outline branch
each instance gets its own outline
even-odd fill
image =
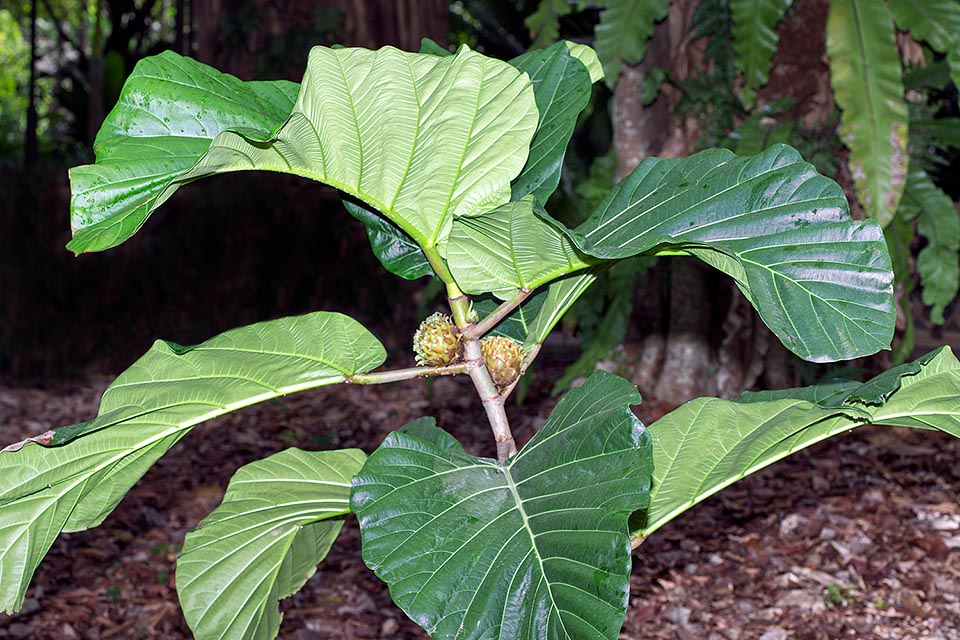
[[[469,372],[467,362],[462,362],[455,364],[429,367],[423,366],[381,372],[358,374],[346,377],[345,383],[363,385],[388,383],[419,378],[461,374]]]
[[[479,341],[475,338],[468,339],[464,338],[464,349],[465,361],[468,367],[467,371],[480,397],[496,441],[498,460],[501,464],[517,453],[516,445],[509,425],[504,406],[504,397],[490,376],[483,359],[480,348]]]
[[[468,327],[463,331],[464,337],[479,338],[486,334],[522,303],[533,291],[529,289],[519,289],[517,295],[513,298],[504,302],[500,305],[489,315],[481,322]]]
[[[504,397],[490,376],[482,355],[474,317],[471,312],[469,299],[453,283],[448,287],[448,301],[456,323],[462,334],[464,359],[468,373],[479,395],[495,438],[498,459],[501,464],[517,453],[517,449],[504,408]]]

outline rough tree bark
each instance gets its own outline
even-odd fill
[[[672,113],[677,95],[666,87],[652,104],[644,106],[641,101],[645,75],[652,68],[670,69],[675,78],[687,75],[692,56],[698,55],[688,43],[690,18],[697,3],[687,0],[675,0],[666,19],[656,26],[646,57],[639,65],[625,67],[617,83],[614,95],[613,119],[615,146],[618,158],[617,179],[627,175],[643,159],[650,156],[679,157],[689,155],[696,139],[696,130],[691,123],[677,123]],[[678,404],[714,390],[710,367],[715,358],[709,341],[711,312],[705,270],[691,260],[673,259],[658,271],[660,277],[669,278],[669,327],[665,336],[652,335],[645,339],[633,381],[644,391],[667,403]],[[639,300],[649,300],[659,296],[655,278],[645,284],[649,290],[640,292]]]

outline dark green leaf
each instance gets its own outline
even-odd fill
[[[815,172],[792,148],[777,145],[753,157],[738,157],[725,150],[712,149],[682,160],[649,158],[615,187],[589,219],[569,234],[583,253],[604,259],[615,259],[667,249],[681,249],[732,276],[768,326],[792,352],[810,361],[831,361],[867,355],[890,346],[895,321],[890,260],[880,227],[873,221],[854,221],[849,218],[846,199],[839,185]]]
[[[631,559],[626,522],[631,511],[646,506],[651,472],[649,437],[628,406],[641,400],[631,383],[600,371],[562,400],[538,434],[513,458],[502,465],[492,460],[470,456],[445,432],[420,422],[412,430],[390,434],[356,477],[351,502],[360,522],[364,561],[389,585],[393,600],[434,639],[588,640],[617,638],[626,612]]]
[[[613,89],[619,77],[623,62],[632,65],[639,63],[645,55],[647,41],[652,34],[656,22],[666,17],[670,4],[670,0],[602,0],[596,4],[603,10],[600,15],[600,23],[595,30],[595,47],[602,63],[607,84]]]
[[[388,219],[360,201],[344,200],[343,204],[350,215],[359,220],[365,225],[372,251],[381,263],[389,272],[409,280],[414,280],[427,275],[433,275],[434,272],[422,250],[414,240]]]
[[[538,109],[540,115],[537,129],[531,144],[530,155],[524,168],[512,184],[512,200],[519,200],[532,193],[541,203],[545,203],[558,186],[565,152],[580,113],[588,104],[591,93],[592,80],[586,65],[571,54],[568,43],[559,41],[547,49],[531,51],[509,62],[518,69],[527,73],[532,81]]]

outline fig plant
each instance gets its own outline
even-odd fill
[[[504,63],[463,47],[453,55],[431,45],[422,52],[317,47],[311,52],[303,82],[245,82],[169,52],[139,62],[96,139],[96,163],[71,170],[73,252],[105,250],[126,240],[182,185],[205,176],[244,170],[278,171],[318,180],[344,192],[347,211],[366,226],[373,250],[388,270],[405,278],[433,275],[444,284],[451,314],[427,317],[416,334],[417,367],[384,371],[385,347],[351,317],[325,311],[238,327],[191,348],[160,340],[104,392],[97,417],[13,443],[0,454],[0,609],[16,612],[40,562],[59,534],[99,525],[146,470],[196,424],[277,396],[328,385],[393,383],[428,376],[469,375],[477,391],[495,440],[496,458],[476,458],[426,416],[389,435],[370,456],[357,449],[311,452],[292,448],[239,468],[219,506],[186,537],[175,578],[186,621],[198,638],[270,638],[279,633],[279,600],[299,590],[329,551],[349,511],[358,516],[364,561],[388,584],[393,600],[433,638],[616,639],[626,612],[632,549],[665,523],[729,484],[812,443],[865,424],[903,425],[960,435],[960,363],[946,347],[867,382],[838,381],[807,388],[695,400],[645,427],[630,409],[642,399],[630,381],[598,371],[562,400],[536,435],[518,453],[503,406],[554,325],[604,268],[633,255],[691,255],[730,275],[785,346],[808,361],[825,362],[867,355],[889,347],[895,321],[889,254],[876,221],[851,221],[843,191],[783,145],[746,158],[715,148],[685,159],[648,159],[614,188],[585,222],[571,230],[548,216],[543,205],[557,186],[566,145],[601,71],[595,53],[583,45],[560,43]]]

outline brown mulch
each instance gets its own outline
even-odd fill
[[[867,428],[813,447],[745,480],[676,519],[651,537],[635,556],[630,605],[621,639],[789,640],[866,639],[959,640],[960,629],[960,442],[938,433]],[[473,453],[490,456],[490,440],[480,421],[481,412],[465,380],[443,379],[375,387],[334,387],[265,403],[199,427],[151,470],[100,528],[60,537],[38,571],[22,611],[14,617],[0,616],[0,638],[101,639],[190,638],[175,598],[174,563],[185,533],[217,504],[236,467],[292,445],[317,450],[358,445],[370,452],[388,432],[421,415],[433,415]],[[355,519],[349,522],[334,548],[304,590],[283,602],[282,639],[426,638],[390,601],[384,585],[362,564]],[[93,378],[48,389],[0,389],[0,438],[4,443],[93,416],[106,379]],[[555,404],[535,387],[525,408],[510,408],[517,439],[528,440]],[[648,418],[663,410],[654,404],[641,407]]]

